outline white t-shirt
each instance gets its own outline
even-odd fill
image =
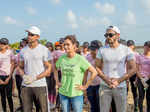
[[[33,49],[29,48],[29,46],[27,46],[21,50],[20,55],[20,60],[23,61],[24,61],[24,71],[26,75],[29,75],[36,76],[45,71],[44,62],[47,61],[51,60],[51,58],[52,58],[49,50],[44,46],[40,44],[35,48]],[[42,79],[35,81],[32,83],[28,85],[25,85],[23,81],[22,85],[25,86],[32,87],[36,87],[47,86],[46,81],[46,80],[47,79],[43,78]]]
[[[131,60],[135,58],[134,57],[133,53],[131,53],[131,51],[127,46],[120,44],[117,48],[105,47],[101,48],[98,53],[97,58],[102,59],[103,61],[103,66],[102,70],[104,73],[106,75],[111,78],[119,78],[123,76],[126,72],[126,62],[127,60]],[[126,87],[126,85],[125,81],[121,83],[118,87]],[[107,85],[103,80],[101,84]]]

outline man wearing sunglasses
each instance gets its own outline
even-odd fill
[[[49,49],[44,46],[40,44],[39,44],[38,40],[40,37],[40,29],[34,25],[27,30],[26,31],[28,34],[27,41],[28,39],[28,45],[20,51],[20,67],[22,71],[23,78],[22,89],[21,93],[23,104],[23,112],[32,112],[33,98],[34,96],[39,104],[39,105],[41,112],[48,112],[48,108],[47,91],[47,86],[45,77],[50,75],[51,69],[51,65],[49,62],[49,60],[51,60]]]
[[[100,112],[109,112],[110,107],[112,99],[114,99],[116,106],[116,108],[117,112],[126,112],[127,95],[126,87],[127,89],[126,84],[125,80],[126,80],[134,74],[135,74],[136,69],[136,65],[134,61],[134,56],[131,52],[131,51],[127,46],[123,45],[118,42],[120,37],[120,30],[115,26],[109,26],[106,30],[104,37],[105,35],[108,46],[100,49],[97,56],[98,60],[96,62],[97,67],[96,68],[101,78],[102,79],[99,93],[100,97]],[[128,64],[129,69],[127,71],[126,68],[126,64]]]

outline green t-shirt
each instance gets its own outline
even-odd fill
[[[62,86],[59,89],[59,93],[65,96],[71,97],[83,95],[83,91],[76,90],[75,86],[77,85],[75,84],[82,85],[84,74],[84,73],[89,67],[90,66],[91,66],[89,62],[82,56],[78,54],[77,54],[72,58],[68,58],[66,54],[62,56],[61,56],[56,63],[56,68],[61,70],[62,74],[62,77],[61,82]]]

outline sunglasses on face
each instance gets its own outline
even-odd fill
[[[109,33],[107,33],[103,35],[107,38],[108,37],[112,37],[117,34]]]
[[[35,36],[35,34],[29,33],[28,36]]]

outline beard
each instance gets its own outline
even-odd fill
[[[109,38],[111,39],[107,39],[108,44],[111,46],[117,41],[117,39],[113,39]]]

